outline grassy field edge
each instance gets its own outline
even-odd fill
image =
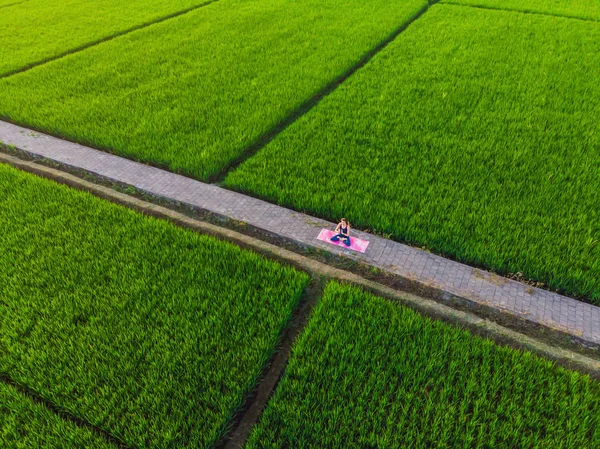
[[[409,19],[392,32],[383,40],[368,52],[356,63],[293,111],[270,130],[265,133],[254,142],[247,146],[238,157],[222,168],[220,172],[214,174],[208,177],[206,182],[212,183],[223,184],[227,175],[256,154],[270,142],[319,104],[319,102],[333,92],[345,81],[357,71],[366,65],[379,53],[383,50],[414,22],[426,13],[431,6],[439,2],[441,0],[430,0],[426,5]]]
[[[594,22],[600,22],[600,19],[592,17],[584,17],[571,14],[572,15],[561,13],[556,13],[548,11],[542,11],[531,8],[524,7],[520,9],[509,7],[486,5],[482,3],[478,4],[471,4],[457,0],[440,0],[440,2],[447,5],[458,6],[500,11],[506,11],[525,14],[544,15],[542,16],[558,17],[583,21]]]
[[[25,65],[17,69],[11,70],[0,74],[0,80],[26,71],[72,54],[74,54],[103,43],[108,42],[116,38],[126,35],[130,33],[165,21],[177,17],[219,1],[220,0],[206,0],[205,2],[164,16],[129,28],[81,45],[63,52],[57,55],[52,56]],[[7,5],[5,7],[24,3],[28,0]]]
[[[304,330],[316,305],[321,297],[325,288],[326,283],[323,278],[313,275],[310,282],[304,291],[301,299],[287,327],[282,333],[277,349],[265,368],[256,386],[247,399],[245,406],[240,410],[230,426],[230,430],[214,448],[218,449],[237,449],[243,447],[250,433],[259,420],[281,380],[289,359],[294,342]]]
[[[16,390],[19,394],[33,403],[42,407],[61,420],[71,423],[80,428],[86,429],[104,439],[108,443],[119,449],[129,449],[129,446],[120,439],[106,430],[96,426],[64,409],[59,407],[51,401],[45,398],[38,393],[27,386],[16,382],[4,373],[0,373],[0,384]]]

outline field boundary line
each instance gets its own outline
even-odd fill
[[[25,3],[29,0],[21,0],[23,1],[18,1],[16,2],[3,5],[0,5],[0,9],[8,7],[14,6]]]
[[[228,173],[235,169],[245,161],[254,155],[285,130],[315,107],[326,97],[337,89],[342,83],[372,60],[375,56],[383,50],[413,23],[426,13],[430,8],[440,0],[434,0],[428,2],[425,6],[409,19],[393,31],[382,41],[361,57],[359,61],[329,83],[322,89],[291,112],[272,128],[257,138],[258,139],[243,150],[240,155],[226,165],[218,173],[208,177],[207,182],[214,183],[220,183],[224,180]]]
[[[321,278],[312,274],[311,281],[305,289],[300,303],[281,337],[280,343],[276,352],[271,359],[263,375],[259,380],[252,395],[247,399],[246,406],[238,414],[230,431],[214,448],[218,449],[242,449],[252,429],[258,422],[263,412],[280,382],[290,357],[292,348],[296,339],[303,331],[308,321],[314,307],[322,295],[326,282]]]
[[[514,347],[528,350],[565,366],[591,374],[595,378],[600,379],[600,360],[588,356],[572,350],[552,345],[499,324],[470,312],[457,309],[448,305],[376,282],[349,271],[331,266],[295,252],[234,230],[195,219],[169,208],[152,203],[78,177],[67,172],[0,152],[0,163],[5,163],[22,170],[90,193],[104,199],[157,218],[168,220],[179,226],[231,242],[243,248],[252,250],[274,260],[320,277],[326,280],[333,279],[359,286],[380,296],[397,301],[428,316],[465,327],[474,333],[485,336]]]
[[[576,20],[580,21],[596,23],[600,23],[600,19],[583,18],[579,17],[553,13],[532,11],[498,7],[483,5],[475,5],[465,4],[449,0],[440,1],[440,5],[445,5],[461,7],[478,9],[494,11],[501,11],[543,16],[553,17]]]
[[[94,433],[120,449],[138,449],[134,446],[128,445],[120,439],[103,429],[94,425],[64,409],[59,407],[49,400],[43,397],[35,391],[28,387],[12,380],[9,376],[4,373],[0,373],[0,382],[13,387],[22,395],[30,399],[35,403],[43,406],[52,413],[60,418],[64,421],[70,422],[80,428],[91,430]]]
[[[0,80],[21,73],[25,72],[42,65],[49,63],[67,56],[81,52],[93,47],[110,41],[117,38],[128,34],[163,22],[186,14],[193,11],[210,5],[220,0],[208,0],[203,3],[193,6],[189,8],[166,15],[148,22],[143,23],[127,29],[79,46],[68,50],[58,55],[49,57],[26,65],[22,67],[4,73],[0,73]]]

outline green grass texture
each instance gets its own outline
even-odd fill
[[[131,446],[141,448],[210,447],[224,432],[263,370],[308,281],[307,275],[225,242],[176,227],[92,196],[0,165],[0,357],[0,372],[74,415],[113,434]]]
[[[21,3],[16,0],[5,0],[6,5],[15,4],[0,11],[0,76],[22,69],[135,27],[143,25],[172,14],[206,2],[206,0],[135,0],[131,1],[109,0],[62,0],[58,1],[46,0],[31,0]]]
[[[598,21],[600,21],[600,2],[597,0],[441,0],[442,3],[466,5],[471,6],[503,9],[530,13],[536,13]]]
[[[520,272],[527,278],[546,283],[550,288],[600,304],[600,99],[600,85],[591,74],[600,72],[600,24],[555,17],[443,5],[435,5],[383,51],[324,100],[226,178],[225,185],[291,207],[334,220],[344,215],[357,227],[369,229],[502,274]]]
[[[269,448],[392,449],[396,448],[463,449],[573,449],[594,449],[600,447],[600,385],[586,376],[560,368],[531,354],[500,346],[455,327],[426,318],[396,303],[363,292],[355,287],[329,283],[307,326],[295,344],[283,377],[258,424],[251,433],[246,449]]]
[[[41,404],[37,404],[19,392],[12,386],[0,382],[0,446],[4,449],[32,449],[36,448],[51,449],[81,449],[85,448],[104,449],[118,449],[115,445],[109,443],[102,437],[96,434],[92,430],[80,427],[71,422],[64,420]]]
[[[221,1],[203,8],[14,76],[0,80],[0,117],[135,159],[153,163],[201,179],[217,174],[269,130],[348,69],[426,5],[426,0],[267,0]]]

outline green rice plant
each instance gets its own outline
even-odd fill
[[[427,0],[263,0],[221,1],[208,6],[19,74],[0,80],[0,117],[135,159],[156,164],[202,179],[217,175],[223,168],[242,155],[248,147],[336,78],[340,76],[427,4]]]
[[[455,327],[424,317],[400,304],[365,293],[355,287],[330,282],[316,307],[307,326],[295,344],[283,377],[261,418],[249,437],[246,449],[269,448],[362,449],[366,448],[505,449],[519,448],[592,449],[600,447],[600,385],[582,374],[566,370],[531,354],[500,346]]]
[[[7,449],[41,448],[48,449],[79,449],[83,448],[106,449],[116,449],[115,445],[109,443],[102,437],[96,434],[92,430],[80,427],[71,422],[64,420],[43,405],[35,403],[29,398],[21,394],[12,386],[0,382],[0,447]]]
[[[221,437],[261,374],[308,281],[308,276],[228,243],[194,233],[89,195],[0,165],[0,366],[0,371],[75,416],[111,433],[131,446],[142,448],[208,447]]]
[[[226,178],[226,186],[334,220],[344,215],[355,225],[391,235],[396,239],[503,274],[521,272],[526,278],[546,283],[550,288],[600,305],[600,85],[591,73],[600,73],[600,24],[562,18],[436,4],[383,51],[314,108]]]
[[[62,0],[58,1],[46,0],[30,0],[21,3],[17,0],[0,0],[0,5],[13,5],[0,11],[0,76],[8,74],[61,55],[73,50],[121,33],[129,29],[141,26],[170,15],[207,2],[207,0],[136,0],[130,1],[108,0]]]
[[[600,21],[600,3],[596,0],[441,0],[442,3],[453,4],[468,5],[478,7],[486,7],[525,12],[538,13],[558,16],[578,18],[588,20]]]

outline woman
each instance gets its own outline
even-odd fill
[[[333,242],[338,242],[340,239],[348,248],[351,244],[350,237],[350,225],[345,218],[341,218],[340,223],[339,222],[335,229],[336,234],[330,240]]]

